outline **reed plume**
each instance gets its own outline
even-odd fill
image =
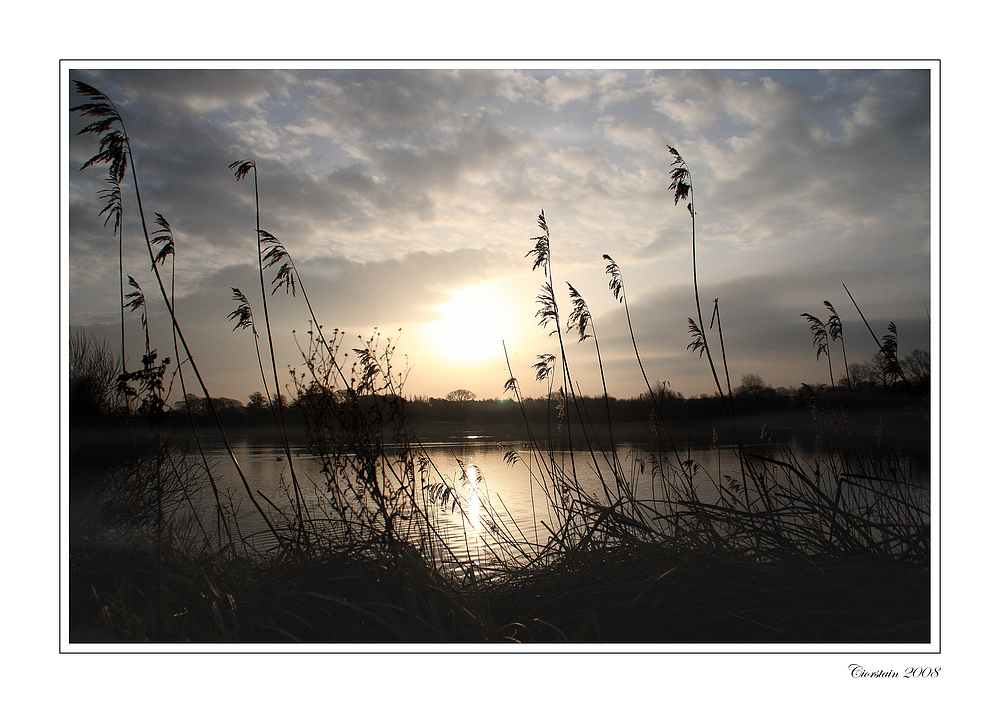
[[[109,168],[109,177],[115,185],[120,185],[125,176],[126,169],[130,170],[135,191],[138,213],[148,254],[161,296],[171,318],[172,327],[184,349],[187,358],[205,396],[206,402],[220,433],[225,447],[240,477],[248,496],[278,541],[282,541],[267,515],[259,504],[230,445],[217,410],[176,317],[172,301],[168,295],[157,265],[143,208],[141,192],[124,120],[112,101],[106,94],[83,82],[75,81],[76,90],[90,101],[70,108],[70,112],[79,112],[81,116],[98,118],[79,131],[77,135],[95,134],[100,136],[100,150],[81,166],[82,170],[98,164],[107,163]]]
[[[267,294],[264,282],[265,237],[272,238],[286,258],[288,255],[278,241],[260,228],[260,209],[257,166],[253,160],[239,160],[230,164],[228,169],[233,170],[237,183],[253,171],[256,226],[255,230],[257,247],[259,283],[263,308],[264,323],[273,377],[275,396],[271,403],[272,409],[277,413],[276,417],[289,466],[296,500],[296,507],[300,524],[302,523],[304,504],[288,437],[280,385],[276,365],[276,360],[268,309]],[[285,279],[287,284],[291,277],[290,269]],[[272,263],[280,261],[283,257],[277,256]],[[272,243],[272,256],[276,253]]]
[[[554,325],[549,335],[555,334],[558,339],[562,365],[563,393],[575,402],[575,392],[572,385],[554,288],[551,258],[551,238],[544,211],[540,210],[537,222],[543,233],[533,238],[535,245],[524,257],[533,256],[532,272],[541,267],[546,279],[536,300],[541,305],[535,316],[539,318],[539,326],[546,327],[550,322]],[[566,433],[572,461],[572,440],[571,427],[567,419]],[[572,465],[573,474],[576,478],[575,464]]]
[[[99,215],[107,215],[104,223],[105,227],[110,220],[114,219],[113,234],[118,240],[118,252],[121,312],[120,319],[120,331],[122,358],[121,364],[123,374],[127,369],[125,330],[125,307],[123,249],[122,226],[123,210],[120,181],[116,179],[117,173],[111,173],[106,180],[112,187],[99,192],[99,196],[107,201],[104,208],[100,211]]]
[[[852,395],[853,400],[853,393],[846,352],[846,346],[843,339],[843,328],[842,321],[839,314],[830,301],[824,299],[824,304],[831,313],[827,323],[827,329],[831,339],[834,341],[840,341],[841,345],[845,368],[845,376],[848,390]]]
[[[580,343],[593,337],[601,380],[610,441],[610,447],[612,455],[612,467],[617,481],[622,472],[615,444],[613,421],[610,409],[610,401],[599,343],[591,312],[584,298],[572,284],[567,283],[573,307],[567,322],[567,329],[578,333]]]

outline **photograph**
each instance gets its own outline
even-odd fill
[[[940,60],[803,61],[61,61],[59,78],[64,360],[60,648],[68,652],[194,651],[591,652],[940,652],[940,185]],[[839,662],[843,677],[879,677],[875,659]],[[914,676],[937,678],[942,668],[924,657]]]

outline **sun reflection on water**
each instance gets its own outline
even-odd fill
[[[475,464],[470,463],[465,467],[465,472],[468,495],[468,516],[471,527],[476,536],[477,541],[481,538],[483,529],[479,489],[479,485],[481,477],[480,472]]]

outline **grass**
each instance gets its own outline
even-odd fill
[[[691,218],[695,318],[689,319],[692,352],[705,357],[723,401],[740,471],[715,470],[688,457],[686,446],[667,439],[666,390],[650,384],[635,340],[620,266],[605,254],[612,295],[621,302],[659,439],[654,449],[628,471],[617,455],[596,327],[583,295],[568,284],[572,309],[564,326],[553,274],[553,238],[543,211],[529,259],[544,274],[535,317],[557,342],[556,353],[539,355],[534,377],[548,386],[549,420],[543,435],[525,418],[526,447],[506,455],[528,467],[537,508],[553,513],[544,532],[503,525],[502,513],[486,510],[492,549],[484,562],[464,559],[439,530],[438,510],[449,507],[468,517],[459,485],[430,459],[407,417],[406,372],[395,367],[396,340],[377,333],[348,350],[342,331],[324,336],[291,258],[276,237],[260,228],[259,199],[256,210],[257,261],[274,392],[270,387],[248,298],[235,286],[232,320],[253,333],[260,372],[290,466],[294,459],[287,437],[267,308],[266,271],[277,267],[271,291],[301,292],[312,323],[292,377],[323,481],[318,507],[308,508],[294,467],[284,501],[278,502],[248,485],[173,311],[174,256],[179,247],[165,218],[157,213],[158,232],[148,233],[124,121],[105,94],[80,82],[77,89],[91,101],[72,110],[97,119],[80,132],[100,135],[101,151],[83,166],[109,165],[108,213],[120,238],[121,184],[129,165],[153,273],[173,325],[174,371],[147,342],[142,371],[131,373],[105,348],[75,342],[72,370],[89,385],[82,400],[92,411],[125,414],[116,433],[131,444],[130,457],[96,478],[92,492],[102,526],[75,535],[70,550],[70,642],[383,643],[643,642],[660,643],[912,643],[930,640],[929,509],[901,454],[879,452],[852,430],[851,399],[815,402],[818,450],[809,463],[779,442],[750,445],[739,431],[718,299],[706,329],[699,292],[693,180],[685,160],[672,146],[674,204],[685,202]],[[191,418],[194,446],[170,441],[162,429],[165,381],[183,384],[186,369],[195,375],[243,488],[271,537],[263,549],[234,512],[235,493],[221,492]],[[566,356],[565,337],[593,338],[602,376],[606,423],[587,411]],[[827,322],[803,312],[837,393],[829,342],[842,339],[842,322],[831,302]],[[896,353],[895,325],[877,345],[886,382],[909,388]],[[131,277],[133,292],[123,297],[146,325],[145,294]],[[600,494],[581,488],[578,472],[584,462],[600,476]],[[253,160],[233,162],[236,180],[255,174]],[[512,371],[505,387],[523,408],[519,380]],[[170,292],[159,272],[171,256]],[[210,487],[211,517],[197,503]],[[119,368],[121,391],[108,388]]]
[[[362,546],[332,552],[314,549],[308,557],[297,559],[197,556],[172,547],[163,558],[161,578],[152,551],[131,545],[113,548],[84,547],[74,550],[69,576],[88,585],[70,589],[71,641],[115,643],[421,643],[444,644],[471,643],[903,643],[929,640],[929,577],[926,568],[901,564],[878,564],[863,558],[792,558],[761,564],[708,551],[619,544],[560,558],[545,566],[518,569],[473,588],[442,575],[410,549],[395,559]],[[155,621],[164,620],[156,637]]]

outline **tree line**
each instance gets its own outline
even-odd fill
[[[850,408],[857,410],[896,408],[928,413],[930,401],[931,371],[930,354],[918,349],[892,365],[880,351],[865,361],[849,364],[845,374],[834,383],[773,387],[757,374],[746,374],[730,393],[686,397],[662,382],[652,392],[628,398],[581,396],[572,406],[564,403],[558,391],[547,397],[528,397],[517,403],[509,398],[479,399],[469,390],[459,388],[442,397],[418,396],[406,397],[382,396],[370,398],[405,401],[405,410],[416,424],[456,425],[466,427],[548,422],[565,416],[567,407],[578,411],[570,415],[601,421],[638,423],[649,420],[655,400],[659,402],[658,411],[667,419],[678,423],[716,420],[726,418],[726,399],[730,399],[737,412],[745,416],[766,413],[776,417],[801,415],[821,409]],[[80,335],[70,338],[70,423],[77,426],[120,423],[130,409],[116,378],[121,372],[120,362],[107,345]],[[246,401],[216,396],[211,400],[222,422],[236,426],[266,426],[275,423],[271,400],[258,390],[248,395]],[[207,400],[194,394],[162,404],[165,419],[175,422],[182,418],[200,424],[211,420]],[[281,404],[292,425],[303,425],[302,411],[307,399],[343,399],[345,395],[307,390],[293,398],[281,395]]]

